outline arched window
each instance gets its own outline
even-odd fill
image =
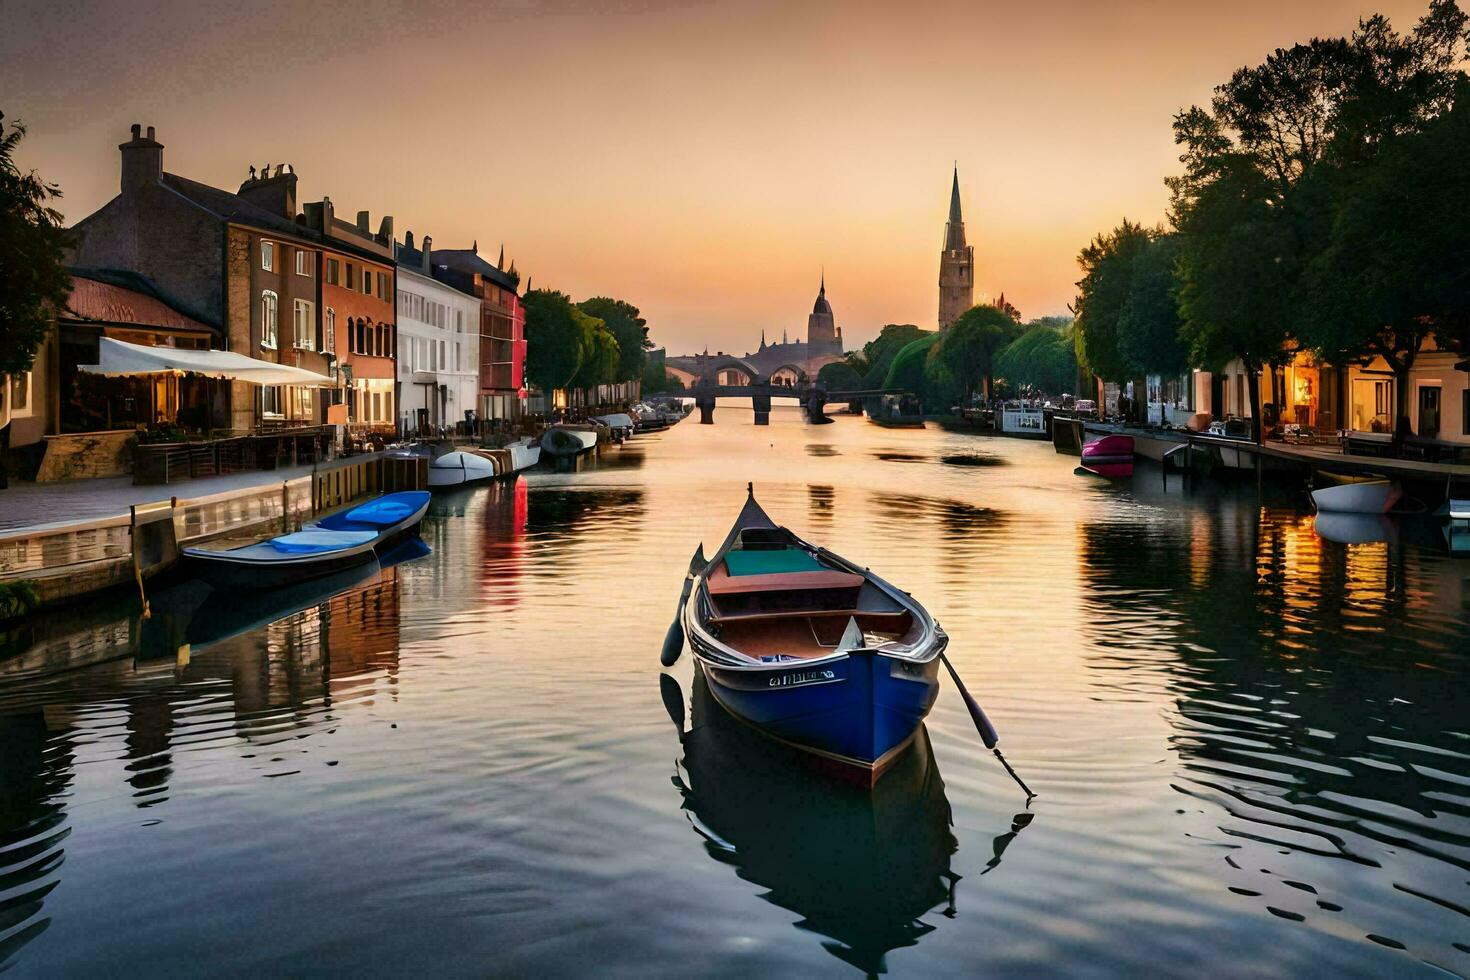
[[[266,289],[262,292],[261,303],[261,346],[270,349],[276,349],[278,345],[278,298],[276,293]]]
[[[335,310],[330,307],[325,310],[323,348],[326,353],[335,354],[336,350],[335,342],[336,320]]]

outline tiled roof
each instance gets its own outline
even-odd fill
[[[68,311],[79,319],[112,324],[135,324],[141,326],[215,333],[210,326],[177,311],[156,296],[120,285],[116,282],[88,277],[95,273],[76,272],[72,277],[72,291],[67,302]],[[101,273],[108,279],[118,280],[129,274]]]

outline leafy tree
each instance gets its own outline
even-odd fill
[[[590,388],[618,380],[619,366],[621,355],[617,339],[601,320],[574,308],[572,314],[582,331],[581,339],[583,351],[580,365],[571,383],[572,388]]]
[[[1005,310],[991,305],[974,306],[962,314],[941,334],[942,343],[934,354],[945,366],[964,397],[968,397],[983,385],[986,398],[991,396],[996,354],[1019,336],[1020,326]]]
[[[1232,358],[1238,358],[1246,370],[1254,438],[1261,441],[1260,374],[1264,367],[1284,360],[1294,278],[1291,241],[1278,208],[1273,207],[1271,180],[1251,161],[1237,157],[1212,181],[1196,190],[1176,216],[1181,230],[1179,309],[1183,320],[1181,333],[1197,363],[1216,371]]]
[[[62,216],[50,203],[61,197],[60,190],[33,172],[22,171],[14,161],[14,152],[27,130],[19,121],[6,129],[0,112],[0,269],[6,270],[0,277],[0,375],[17,374],[30,370],[36,353],[58,309],[63,308],[70,293],[70,278],[62,263],[67,239],[61,226]]]
[[[653,394],[674,391],[682,391],[685,387],[682,381],[676,376],[668,372],[664,366],[650,360],[645,369],[642,380],[642,391],[646,394]]]
[[[863,389],[863,377],[847,359],[823,365],[815,379],[829,391],[854,391]]]
[[[1017,388],[1030,387],[1049,394],[1059,394],[1072,391],[1077,381],[1077,361],[1071,330],[1071,321],[1065,318],[1048,317],[1031,322],[1021,336],[997,353],[995,359],[995,373]]]
[[[1076,314],[1074,337],[1078,360],[1096,375],[1117,382],[1142,374],[1142,368],[1126,354],[1122,341],[1120,325],[1132,288],[1134,261],[1147,247],[1153,236],[1150,230],[1125,218],[1117,228],[1097,236],[1077,257],[1084,276],[1076,283],[1079,292],[1073,306]]]
[[[553,290],[530,290],[522,297],[526,315],[527,348],[525,374],[530,381],[545,391],[568,387],[581,366],[586,346],[584,321],[588,318],[577,310],[567,295]]]
[[[924,403],[926,391],[925,375],[929,352],[940,340],[943,335],[935,332],[922,332],[923,336],[906,345],[893,356],[881,388],[899,388],[916,394]],[[928,408],[936,408],[936,403],[926,402]]]
[[[1408,417],[1409,375],[1418,353],[1432,334],[1439,346],[1466,352],[1470,318],[1470,233],[1464,221],[1446,218],[1470,213],[1470,103],[1462,99],[1421,132],[1386,141],[1374,161],[1326,175],[1335,204],[1327,243],[1305,271],[1302,292],[1302,338],[1325,358],[1341,362],[1382,357],[1395,375],[1395,431],[1401,436]]]
[[[1119,317],[1118,329],[1121,352],[1130,362],[1139,366],[1148,374],[1179,375],[1189,368],[1189,350],[1180,337],[1181,320],[1179,315],[1177,266],[1179,258],[1178,235],[1161,234],[1152,238],[1135,257],[1128,294]]]
[[[863,346],[863,358],[867,365],[864,377],[864,386],[869,389],[883,387],[894,358],[906,345],[931,334],[912,324],[889,324],[884,326],[876,338]]]
[[[579,307],[584,313],[601,320],[617,341],[620,353],[614,381],[630,381],[641,377],[647,360],[647,351],[655,346],[648,338],[647,321],[642,317],[639,309],[626,301],[600,296],[580,302]]]
[[[0,112],[0,271],[0,386],[8,384],[7,376],[31,370],[36,352],[43,341],[57,311],[65,306],[72,284],[63,263],[67,239],[62,227],[62,215],[51,204],[62,196],[58,186],[46,182],[33,171],[22,171],[14,161],[14,152],[27,130],[19,121],[6,129]],[[6,486],[10,430],[8,422],[0,428],[0,489]]]

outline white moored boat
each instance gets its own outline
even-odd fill
[[[476,453],[460,451],[455,451],[443,455],[431,461],[428,470],[428,488],[433,489],[449,489],[491,480],[502,474],[494,459]]]
[[[541,447],[539,443],[527,439],[512,443],[505,447],[510,456],[511,462],[511,472],[516,473],[534,466],[539,462],[541,454]]]
[[[1334,513],[1381,514],[1389,512],[1403,494],[1401,488],[1388,480],[1363,480],[1315,489],[1311,494],[1314,505],[1319,512]]]
[[[543,452],[557,458],[570,458],[590,451],[597,446],[597,433],[594,429],[574,428],[569,426],[557,425],[548,429],[541,439],[540,446]]]

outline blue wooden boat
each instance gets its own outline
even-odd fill
[[[375,561],[376,557],[416,531],[428,507],[430,495],[427,491],[409,491],[388,494],[308,525],[295,532],[237,548],[218,551],[194,547],[182,551],[195,575],[216,590],[267,590],[333,574]]]
[[[939,658],[949,639],[924,608],[909,595],[862,568],[775,525],[751,494],[719,551],[706,563],[699,552],[690,568],[694,583],[681,612],[684,631],[709,683],[710,692],[730,713],[774,738],[834,763],[848,775],[871,786],[914,739],[937,694]]]

